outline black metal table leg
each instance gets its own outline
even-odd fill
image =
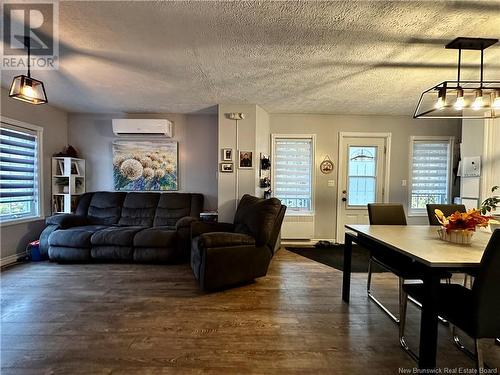
[[[351,269],[352,247],[352,236],[347,233],[345,235],[344,250],[343,271],[342,300],[349,304],[350,294]]]
[[[440,280],[439,276],[430,269],[423,278],[424,286],[424,293],[422,303],[419,352],[419,358],[418,365],[420,369],[432,369],[436,367],[436,360],[438,333],[438,313],[437,309],[438,297],[438,291]]]

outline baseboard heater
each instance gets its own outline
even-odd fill
[[[282,227],[281,236],[282,240],[309,240],[314,238],[314,216],[310,215],[305,216],[297,215],[291,215],[289,216],[285,216]]]

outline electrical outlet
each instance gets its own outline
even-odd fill
[[[404,180],[403,178],[401,185],[402,186],[404,187],[407,186],[407,180]]]

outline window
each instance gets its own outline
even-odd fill
[[[450,200],[450,175],[453,144],[454,137],[411,137],[411,143],[409,205],[409,213],[416,215],[426,215],[426,204],[447,204]]]
[[[274,196],[281,200],[283,204],[287,206],[287,213],[311,213],[314,211],[312,189],[314,157],[314,136],[310,135],[306,136],[277,135],[273,135],[273,185]]]
[[[40,206],[39,159],[39,147],[41,135],[41,130],[34,130],[2,122],[0,130],[0,222],[16,221],[39,217],[41,210]]]
[[[348,206],[361,206],[365,207],[368,203],[372,203],[376,201],[377,164],[377,146],[349,146],[348,177],[348,185],[347,189],[348,193]]]

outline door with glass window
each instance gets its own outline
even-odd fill
[[[386,138],[378,138],[344,137],[341,142],[342,147],[339,165],[339,198],[338,207],[339,211],[337,227],[337,241],[343,243],[344,237],[344,224],[369,224],[367,203],[384,202],[384,197],[386,142]]]

